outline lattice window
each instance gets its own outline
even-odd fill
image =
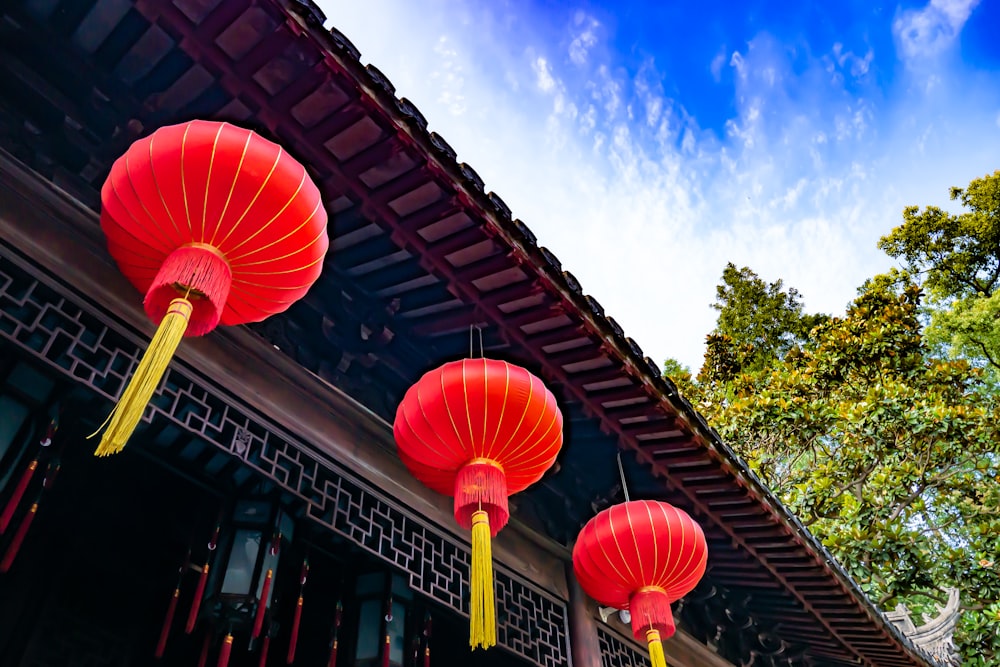
[[[631,643],[624,640],[617,635],[602,628],[598,628],[598,633],[601,652],[602,667],[647,667],[649,663],[649,657]]]

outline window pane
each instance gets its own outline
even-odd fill
[[[237,594],[246,595],[251,591],[253,571],[261,541],[261,531],[240,529],[236,532],[221,591],[224,594]]]
[[[381,603],[377,600],[368,600],[362,603],[360,611],[356,659],[361,660],[374,659],[378,657],[380,646],[380,630],[382,618]]]
[[[13,444],[13,440],[22,426],[28,414],[28,408],[7,395],[0,395],[0,458],[1,460]]]
[[[388,632],[390,636],[390,663],[393,665],[402,665],[406,640],[405,633],[406,607],[401,603],[393,601],[392,608],[392,621],[388,623]]]

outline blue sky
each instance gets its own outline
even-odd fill
[[[540,0],[320,0],[330,21],[423,112],[429,123],[512,209],[653,359],[675,358],[698,370],[705,336],[714,326],[714,288],[727,261],[749,266],[768,280],[782,279],[802,292],[808,310],[840,314],[864,279],[893,265],[875,246],[878,238],[900,222],[903,206],[933,204],[952,209],[947,189],[1000,168],[1000,0],[936,0],[898,3],[848,0],[837,2],[599,0],[587,2]]]

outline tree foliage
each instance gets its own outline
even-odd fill
[[[923,288],[937,291],[930,308],[977,322],[968,335],[985,335],[980,327],[997,322],[980,312],[968,313],[959,307],[995,308],[996,287],[983,298],[978,287],[989,287],[991,265],[985,241],[977,251],[971,239],[926,248],[935,268],[923,266],[916,231],[902,247],[911,271],[877,276],[867,281],[841,318],[804,315],[799,294],[778,282],[767,284],[749,270],[727,265],[718,294],[719,326],[709,335],[705,363],[697,379],[685,386],[714,426],[838,559],[873,600],[885,610],[903,601],[911,610],[934,613],[933,602],[943,600],[943,588],[952,584],[960,588],[964,612],[957,637],[965,665],[991,665],[1000,662],[1000,423],[1000,404],[995,385],[986,381],[978,360],[945,355],[925,337]],[[984,188],[974,184],[957,197],[979,197]],[[985,210],[980,199],[972,199],[978,215]],[[920,216],[909,208],[905,226]],[[971,281],[976,292],[956,290]],[[913,278],[922,275],[923,287]]]
[[[921,211],[915,205],[904,209],[903,224],[881,239],[879,245],[891,256],[902,260],[907,271],[924,285],[931,307],[931,324],[927,332],[929,341],[942,345],[956,356],[961,356],[987,368],[994,379],[1000,378],[1000,328],[997,324],[1000,313],[1000,170],[973,181],[965,188],[951,187],[951,199],[960,202],[963,212],[951,214],[931,205]]]
[[[721,283],[716,287],[716,302],[711,306],[719,312],[716,328],[709,338],[709,355],[700,375],[702,381],[725,382],[740,372],[758,370],[781,358],[793,347],[802,341],[820,317],[804,315],[800,295],[794,287],[785,291],[782,280],[768,283],[747,267],[739,268],[729,262],[723,271]]]

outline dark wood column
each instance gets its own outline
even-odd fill
[[[601,654],[596,620],[590,610],[590,601],[581,588],[575,577],[571,563],[566,563],[566,575],[569,601],[568,608],[568,615],[570,650],[572,661],[572,667],[601,667]]]

